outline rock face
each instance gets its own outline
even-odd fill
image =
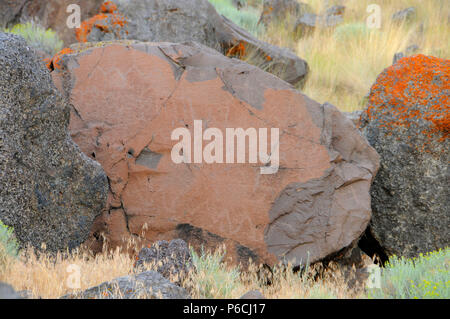
[[[0,28],[5,28],[10,23],[14,21],[20,13],[20,12],[24,5],[27,0],[2,0],[0,3]]]
[[[74,29],[68,28],[66,22],[72,12],[67,12],[68,5],[75,4],[80,6],[81,19],[83,20],[97,13],[104,0],[2,0],[0,3],[0,27],[11,25],[32,19],[37,20],[43,27],[50,28],[58,33],[60,37],[64,42],[66,46],[76,42]]]
[[[160,274],[154,271],[147,271],[137,275],[120,277],[109,282],[105,282],[97,286],[88,289],[80,293],[76,294],[65,295],[60,299],[190,299],[189,295],[185,289],[177,286],[166,279]]]
[[[343,114],[353,122],[356,127],[359,127],[360,118],[361,118],[362,111],[358,110],[357,111],[349,112],[343,112]]]
[[[288,50],[274,46],[259,40],[224,17],[219,15],[208,0],[149,0],[135,1],[122,0],[114,1],[116,5],[85,21],[78,33],[78,40],[91,42],[129,39],[134,40],[153,42],[186,42],[193,41],[210,47],[217,50],[230,57],[247,58],[265,70],[277,75],[287,82],[301,87],[304,83],[309,70],[307,63]]]
[[[361,116],[361,125],[364,134],[381,156],[381,167],[371,190],[373,215],[369,230],[389,256],[393,254],[411,257],[423,253],[448,246],[450,242],[448,227],[450,223],[450,196],[448,184],[449,180],[449,125],[450,61],[422,55],[418,55],[402,59],[381,73],[371,90],[368,107]]]
[[[193,266],[192,261],[192,257],[190,253],[189,248],[186,242],[180,239],[176,239],[169,242],[165,241],[159,241],[150,247],[145,247],[139,252],[135,267],[138,269],[144,269],[147,267],[151,270],[156,271],[161,274],[166,278],[176,283],[181,283],[184,277],[191,271]]]
[[[50,251],[76,247],[87,238],[94,219],[105,206],[108,186],[106,176],[100,165],[83,154],[70,138],[67,128],[70,114],[69,107],[53,85],[51,76],[22,38],[0,32],[0,215],[0,219],[6,224],[14,227],[16,237],[23,244],[29,243],[39,248],[43,242]]]
[[[312,262],[345,248],[358,239],[365,229],[371,217],[369,187],[378,167],[378,156],[349,120],[330,104],[321,105],[309,99],[287,83],[272,75],[236,59],[229,59],[215,51],[199,44],[137,43],[130,42],[91,47],[61,58],[61,68],[53,72],[54,82],[73,103],[70,127],[72,137],[86,154],[96,158],[106,171],[110,182],[109,210],[99,219],[93,231],[93,240],[103,231],[112,244],[119,244],[123,236],[142,235],[149,244],[157,240],[180,238],[197,248],[203,245],[215,247],[225,244],[234,262],[256,261],[273,263],[280,259],[298,264],[308,258]],[[225,143],[227,128],[247,130],[248,135],[259,140],[260,159],[251,163],[249,157],[258,155],[255,148],[248,141],[239,152],[231,137],[227,143],[235,154],[228,159],[220,141],[221,133]],[[205,160],[199,160],[198,154],[189,161],[189,141],[197,134],[195,149],[204,148]],[[181,155],[177,137],[171,138],[175,129],[190,133]],[[211,142],[198,140],[200,130],[217,137],[216,152],[211,151]],[[94,240],[92,244],[100,248],[103,242]],[[239,164],[236,154],[246,155]],[[210,161],[208,155],[214,153],[216,162]],[[272,141],[264,138],[265,131]],[[279,165],[277,161],[277,148],[279,152]],[[179,165],[180,157],[186,156]]]

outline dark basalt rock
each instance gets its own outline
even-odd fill
[[[448,246],[450,242],[450,234],[448,230],[450,218],[449,164],[450,160],[449,125],[450,106],[448,100],[450,92],[450,60],[421,55],[404,58],[382,72],[371,90],[368,107],[363,113],[361,119],[362,132],[381,157],[381,167],[372,186],[371,191],[373,218],[370,223],[370,232],[388,255],[400,255],[410,257]]]
[[[30,244],[39,249],[43,242],[50,251],[63,250],[76,247],[87,238],[94,219],[105,206],[108,187],[106,175],[100,165],[83,154],[70,137],[67,128],[69,123],[70,107],[53,85],[50,75],[44,65],[38,59],[22,38],[12,35],[0,33],[0,214],[0,220],[14,228],[16,237],[22,245]]]

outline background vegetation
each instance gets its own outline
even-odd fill
[[[191,248],[196,271],[192,271],[182,285],[189,290],[193,298],[238,298],[248,291],[257,289],[262,292],[266,298],[300,299],[373,298],[450,298],[449,268],[450,264],[450,252],[449,248],[410,259],[392,257],[386,267],[381,270],[380,284],[379,288],[370,288],[366,284],[349,286],[349,277],[335,265],[331,265],[326,271],[320,263],[308,267],[302,272],[292,272],[292,267],[279,265],[273,268],[270,277],[262,276],[262,268],[252,264],[245,272],[239,266],[231,266],[224,263],[225,250],[221,248],[214,252],[205,252],[197,253]],[[59,253],[55,255],[44,252],[37,253],[31,248],[22,249],[17,255],[17,245],[13,239],[11,229],[1,226],[0,229],[7,230],[0,235],[0,252],[9,250],[9,253],[1,255],[3,262],[0,266],[0,282],[8,282],[18,291],[27,291],[35,298],[56,298],[75,291],[69,288],[67,284],[75,265],[79,268],[81,277],[81,291],[118,277],[125,276],[133,273],[135,260],[133,256],[118,249],[95,255],[83,249],[75,250],[71,253]],[[266,285],[268,277],[271,281],[272,285]],[[134,243],[129,243],[131,248]]]
[[[371,13],[366,12],[367,6],[374,2],[370,0],[345,0],[346,10],[343,23],[335,28],[316,28],[311,35],[300,39],[296,38],[291,29],[284,24],[272,25],[266,28],[255,26],[254,21],[258,21],[262,10],[262,0],[247,1],[248,5],[241,10],[233,9],[232,0],[210,0],[219,12],[267,42],[292,49],[298,56],[306,60],[310,66],[311,72],[303,92],[320,103],[329,102],[346,112],[364,108],[365,98],[379,73],[392,64],[394,55],[399,52],[403,52],[412,45],[419,47],[415,54],[421,53],[447,59],[450,51],[450,26],[449,22],[450,8],[447,0],[380,0],[375,2],[381,7],[381,29],[368,29],[365,21]],[[409,7],[415,7],[418,13],[413,20],[402,23],[392,22],[392,16],[395,12]],[[343,1],[333,1],[301,0],[310,5],[315,13],[321,14],[331,5],[338,4]]]
[[[46,29],[34,22],[28,22],[23,24],[17,24],[11,28],[7,28],[1,31],[8,33],[16,34],[21,36],[27,41],[28,45],[40,53],[40,55],[45,56],[51,57],[58,52],[63,48],[63,43],[55,32],[50,29]]]

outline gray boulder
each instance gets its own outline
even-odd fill
[[[13,227],[17,238],[22,246],[28,243],[39,249],[43,242],[50,251],[70,249],[78,246],[88,237],[93,220],[105,206],[108,187],[106,175],[100,165],[83,154],[70,137],[67,129],[70,115],[70,107],[57,91],[53,84],[50,74],[21,37],[0,33],[0,213],[0,218],[5,224]]]
[[[262,293],[258,290],[252,290],[250,291],[249,291],[240,297],[240,299],[266,299]]]
[[[190,299],[190,297],[186,290],[172,283],[160,274],[154,271],[147,271],[136,275],[120,277],[113,280],[88,289],[80,293],[75,293],[66,295],[60,298],[62,299]]]
[[[430,56],[417,55],[404,58],[381,73],[371,90],[368,107],[363,113],[361,119],[362,132],[381,157],[381,167],[371,187],[372,211],[373,215],[369,227],[369,233],[381,246],[387,255],[399,255],[409,257],[450,246],[450,234],[448,230],[450,223],[450,213],[449,165],[450,159],[449,125],[448,98],[450,92],[448,88],[448,70],[449,60],[435,58]]]
[[[303,16],[304,14],[312,12],[312,8],[308,4],[296,1],[297,0],[264,0],[263,5],[263,10],[260,17],[259,22],[267,26],[272,23],[281,23],[279,22],[288,23],[294,21],[299,18]]]
[[[126,39],[148,42],[196,42],[210,47],[230,57],[235,57],[243,59],[247,57],[249,61],[269,72],[274,74],[291,84],[302,86],[306,79],[309,69],[307,63],[289,50],[280,48],[261,41],[226,18],[218,14],[213,6],[206,0],[148,0],[136,1],[116,0],[118,9],[116,15],[107,14],[107,18],[101,23],[107,28],[93,28],[87,36],[87,42],[93,42]],[[118,28],[117,24],[111,25],[117,19],[117,14],[123,16],[127,22],[122,28]],[[114,30],[114,32],[105,32],[105,30]]]
[[[0,300],[3,299],[22,299],[22,297],[15,291],[13,287],[8,284],[1,282],[0,283]]]
[[[345,12],[346,8],[345,6],[341,5],[334,5],[332,6],[326,10],[326,15],[329,16],[343,16]]]
[[[181,283],[183,279],[193,269],[192,258],[187,243],[181,239],[175,239],[169,242],[165,241],[159,241],[150,247],[146,247],[141,250],[138,255],[138,259],[136,263],[136,268],[141,270],[147,268],[156,271],[164,276],[164,277],[177,283]]]
[[[404,52],[399,52],[395,54],[393,60],[393,64],[397,63],[400,59],[414,54],[419,50],[419,46],[414,44],[407,47]]]
[[[27,0],[4,0],[0,1],[0,29],[7,27],[9,24],[16,20],[17,17],[22,9],[22,8]]]
[[[340,24],[344,21],[345,6],[340,6],[336,5],[329,8],[324,14],[318,15],[311,13],[306,13],[299,18],[296,22],[294,27],[294,31],[297,36],[302,37],[311,34],[316,28],[320,28],[324,29],[329,28],[333,28]]]
[[[392,15],[392,21],[398,23],[405,22],[409,22],[415,19],[416,15],[417,15],[417,11],[415,7],[410,7],[405,9],[404,9],[397,12]]]

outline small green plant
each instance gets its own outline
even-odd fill
[[[449,274],[450,266],[450,248],[446,248],[437,251],[419,255],[419,257],[408,259],[408,258],[392,256],[381,273],[381,288],[374,288],[369,291],[369,298],[374,298],[417,299],[435,299],[442,298],[446,299],[450,297],[450,278]]]
[[[370,34],[371,30],[363,23],[348,23],[338,26],[334,31],[334,36],[337,41],[348,41],[354,39],[361,40],[368,36]]]
[[[239,10],[232,4],[232,0],[208,0],[214,6],[218,13],[224,16],[229,19],[240,27],[245,29],[251,33],[256,36],[264,32],[264,28],[262,25],[258,25],[260,14],[259,10],[251,6],[247,6]]]
[[[58,52],[63,48],[63,43],[55,32],[50,29],[46,29],[33,22],[29,22],[22,24],[18,24],[9,29],[2,30],[6,33],[10,33],[22,36],[27,42],[31,47],[38,51],[40,51],[50,56],[52,56]]]
[[[231,298],[231,293],[240,283],[240,273],[237,268],[227,267],[223,261],[225,254],[225,250],[222,249],[212,253],[205,252],[203,247],[200,254],[197,254],[191,246],[191,252],[196,271],[192,279],[194,285],[194,289],[201,298]]]
[[[6,265],[9,257],[17,257],[19,249],[19,246],[15,237],[13,228],[6,225],[0,220],[0,269],[4,268]]]

